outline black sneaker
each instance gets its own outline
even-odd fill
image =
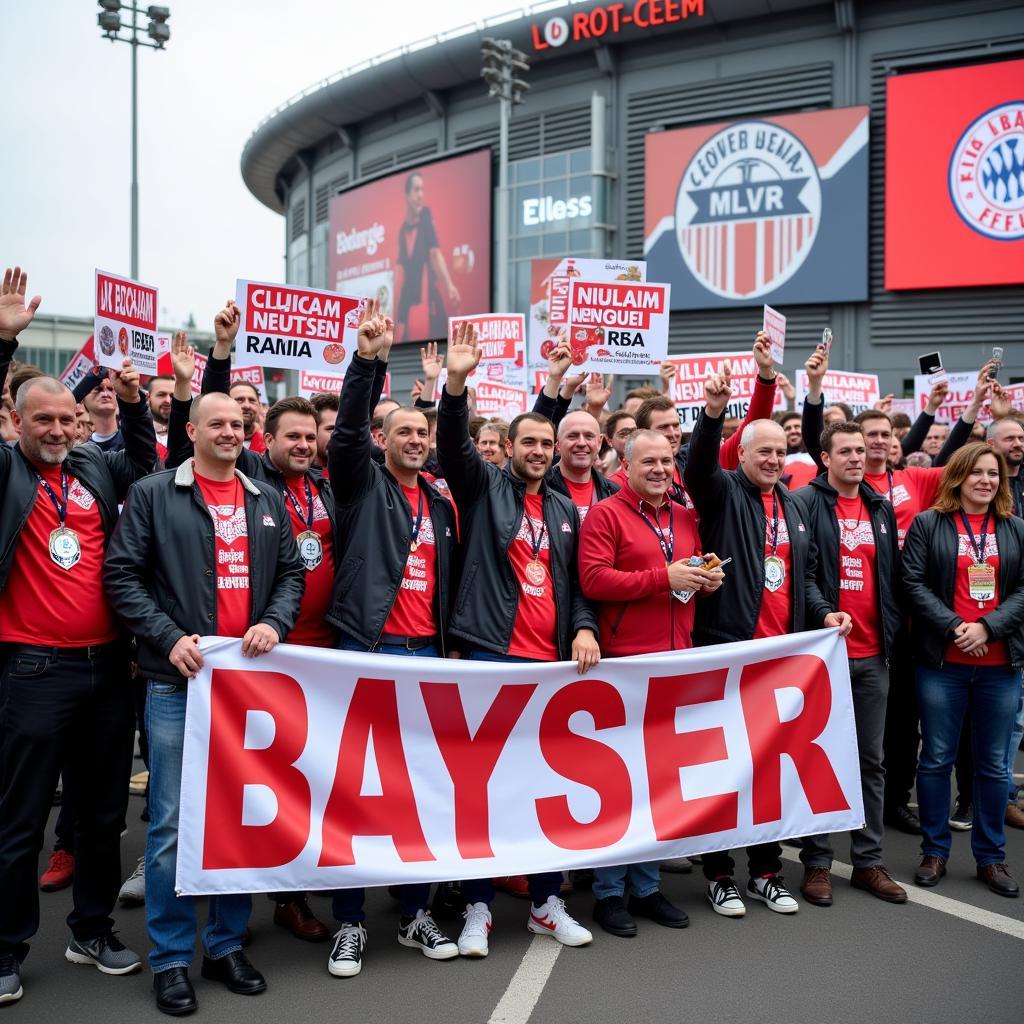
[[[20,963],[14,955],[0,955],[0,1004],[15,1002],[21,999],[23,995],[23,990],[20,980]]]
[[[633,918],[627,910],[622,897],[617,895],[613,895],[596,900],[593,912],[593,920],[607,932],[613,935],[621,937],[633,937],[637,935],[637,927]]]
[[[335,940],[328,962],[329,973],[338,977],[349,977],[357,975],[361,970],[362,955],[366,942],[366,933],[361,923],[342,923],[339,930],[334,936]]]
[[[435,920],[453,920],[462,916],[465,906],[465,901],[461,892],[461,883],[453,881],[438,883],[431,904],[431,913]]]
[[[687,914],[673,904],[658,890],[644,897],[631,896],[628,907],[629,911],[634,915],[648,918],[665,927],[678,928],[688,927],[689,921]]]
[[[951,829],[957,831],[970,831],[973,824],[973,810],[971,801],[962,801],[958,798],[955,804],[954,809],[949,818],[948,823]]]
[[[419,949],[429,959],[444,960],[458,957],[458,946],[440,931],[429,912],[420,909],[414,918],[401,917],[398,931],[398,940],[401,945]]]
[[[70,963],[92,965],[103,973],[111,975],[122,975],[132,973],[141,968],[141,958],[121,943],[113,932],[88,940],[70,939],[65,952],[65,959]]]

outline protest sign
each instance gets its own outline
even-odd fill
[[[915,407],[915,403],[913,399],[909,399],[893,398],[891,409],[892,414],[901,413],[906,414],[913,422],[919,410]]]
[[[657,365],[667,354],[669,323],[669,285],[619,281],[607,283],[572,279],[570,291],[569,341],[572,353],[572,364],[578,371],[654,373]]]
[[[758,366],[751,352],[721,352],[673,357],[665,360],[678,368],[672,381],[669,395],[676,406],[683,432],[692,430],[705,403],[704,384],[708,374],[718,374],[727,363],[730,369],[732,394],[725,410],[725,417],[743,419],[747,414],[758,376]],[[785,409],[785,400],[780,388],[775,388],[774,411]]]
[[[784,361],[784,348],[786,328],[786,317],[768,305],[763,305],[763,331],[768,335],[771,345],[772,358],[774,363],[781,366]]]
[[[101,366],[121,370],[124,358],[130,358],[141,375],[154,375],[157,371],[157,350],[156,341],[158,306],[158,292],[157,288],[96,269],[95,274],[96,303],[94,325],[95,351],[96,360]]]
[[[300,396],[308,399],[317,394],[327,393],[340,395],[344,381],[344,375],[322,373],[304,370],[299,373],[299,392]],[[390,395],[391,374],[386,372],[382,394],[382,398]]]
[[[953,423],[960,417],[973,398],[977,375],[977,371],[947,372],[948,396],[935,414],[935,421],[941,423]],[[933,384],[933,375],[915,374],[914,379],[915,405],[916,413],[922,412],[926,407],[930,391]],[[992,418],[988,400],[979,409],[977,422],[984,424],[991,422]]]
[[[71,359],[61,373],[60,380],[72,391],[77,385],[90,371],[95,364],[94,347],[94,336],[90,335],[79,350]]]
[[[183,761],[176,890],[184,894],[290,891],[484,877],[650,861],[860,827],[864,820],[846,647],[834,629],[605,662],[581,678],[574,663],[507,664],[403,658],[285,645],[258,659],[244,658],[238,639],[204,638],[204,668],[189,683]]]
[[[449,344],[459,324],[468,321],[473,323],[481,353],[480,363],[467,379],[467,383],[475,389],[475,408],[478,416],[497,416],[507,419],[526,411],[529,399],[525,347],[525,317],[521,314],[487,314],[463,317],[450,317],[448,323]],[[443,369],[437,383],[438,392],[443,388],[448,373]]]
[[[268,396],[266,391],[264,370],[262,364],[252,366],[237,366],[232,368],[230,372],[230,385],[242,382],[251,384],[257,389],[262,404],[268,404]]]
[[[320,290],[242,280],[237,280],[236,299],[242,318],[235,345],[236,359],[239,363],[337,373],[343,373],[356,349],[358,318],[364,300]]]
[[[823,394],[827,404],[842,402],[850,406],[854,414],[873,407],[880,397],[878,375],[837,370],[828,370],[823,379]],[[795,404],[798,410],[802,409],[809,383],[807,371],[801,368],[797,372],[794,384],[796,392]]]

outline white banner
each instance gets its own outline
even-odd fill
[[[973,398],[978,375],[976,371],[947,372],[946,376],[949,389],[947,397],[935,414],[935,422],[951,424],[958,420]],[[918,413],[923,412],[926,407],[932,384],[931,375],[917,374],[914,376],[915,406]],[[988,425],[992,420],[992,414],[987,400],[978,412],[977,422]]]
[[[682,652],[606,661],[582,678],[573,663],[511,664],[401,658],[283,645],[256,661],[242,657],[239,640],[204,638],[204,670],[188,686],[176,885],[185,894],[306,890],[493,876],[657,860],[861,826],[863,818],[856,738],[845,645],[833,629]]]
[[[855,415],[874,406],[880,399],[878,374],[863,373],[839,370],[828,370],[823,379],[823,393],[827,404],[842,402],[850,406]],[[797,410],[802,410],[809,384],[809,379],[806,369],[800,368],[796,373],[794,384],[796,394],[795,405]]]

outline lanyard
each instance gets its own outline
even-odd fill
[[[660,525],[660,509],[655,508],[655,522],[651,522],[643,509],[643,501],[638,506],[639,514],[645,523],[657,537],[667,564],[671,564],[673,560],[674,548],[674,537],[671,525],[672,513],[670,504],[668,502],[669,516],[667,535]]]
[[[773,508],[772,524],[771,547],[770,555],[774,557],[776,553],[778,542],[779,513],[777,493],[773,490],[772,494]],[[767,526],[767,515],[766,517],[766,528]]]
[[[68,476],[65,467],[61,463],[60,472],[63,503],[61,502],[47,480],[37,472],[37,478],[47,494],[58,514],[60,527],[64,527],[68,506]]]
[[[960,511],[960,517],[969,537],[971,545],[975,555],[974,561],[976,565],[985,564],[985,551],[987,536],[987,531],[990,515],[990,511],[986,513],[982,523],[980,545],[976,539],[968,519],[962,508]]]
[[[893,485],[894,475],[891,468],[887,468],[888,494],[889,500],[891,505],[894,505],[894,492]]]
[[[422,489],[418,487],[418,493],[419,497],[417,514],[412,527],[412,536],[411,541],[414,551],[418,542],[418,536],[423,518],[424,510],[424,498]]]
[[[535,562],[538,558],[546,531],[546,522],[542,520],[542,524],[539,536],[534,532],[533,521],[528,510],[524,507],[524,519],[530,534],[530,540],[532,551],[532,557]]]
[[[292,492],[290,488],[286,486],[283,488],[285,496],[289,499],[299,518],[305,525],[306,530],[312,530],[314,518],[314,509],[312,491],[308,475],[304,475],[303,479],[305,494],[308,512],[304,512]]]

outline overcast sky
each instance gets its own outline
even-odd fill
[[[408,42],[522,6],[511,0],[446,0],[438,5],[411,0],[376,0],[371,6],[348,0],[168,0],[172,35],[166,51],[139,50],[140,279],[160,288],[161,326],[178,326],[192,313],[204,328],[227,297],[234,295],[236,277],[283,281],[284,219],[255,201],[244,185],[238,167],[243,145],[262,118],[291,95],[344,68]],[[0,161],[0,266],[19,262],[29,271],[31,291],[43,294],[45,313],[92,317],[95,267],[128,276],[130,267],[130,45],[105,41],[97,25],[95,0],[3,0],[4,155]]]

